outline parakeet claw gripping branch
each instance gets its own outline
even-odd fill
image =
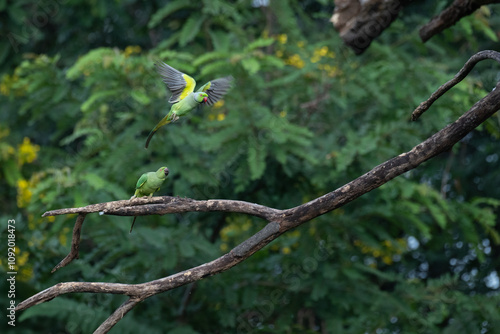
[[[198,106],[203,103],[211,106],[225,95],[231,87],[234,78],[230,76],[209,81],[201,87],[198,91],[194,92],[196,81],[191,77],[162,62],[156,62],[155,66],[163,81],[172,94],[168,102],[173,103],[169,112],[154,128],[148,136],[145,147],[148,148],[150,140],[159,128],[171,122],[175,121],[180,117],[186,115]]]

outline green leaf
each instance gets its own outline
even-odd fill
[[[193,7],[193,3],[191,3],[187,1],[182,0],[178,0],[176,1],[168,2],[164,7],[160,9],[152,15],[150,20],[148,23],[148,28],[150,29],[155,27],[165,18],[171,14],[183,8]]]
[[[167,334],[199,334],[199,332],[195,331],[191,326],[183,325],[179,326],[178,326],[174,329],[167,332]]]
[[[151,103],[151,100],[147,94],[145,93],[143,88],[139,88],[141,89],[134,89],[131,91],[131,95],[134,100],[143,105],[147,105]]]
[[[90,110],[93,105],[98,101],[109,97],[118,95],[122,92],[121,91],[120,89],[115,89],[113,90],[103,91],[99,91],[92,94],[81,106],[81,110],[82,112],[86,112]]]
[[[224,52],[220,52],[214,51],[216,52],[209,52],[204,54],[197,58],[193,61],[193,66],[198,67],[203,64],[210,61],[226,58],[228,57],[228,53]]]
[[[195,255],[195,250],[193,246],[190,242],[185,240],[181,240],[178,244],[178,247],[180,252],[182,256],[187,257],[191,257]]]
[[[259,71],[260,67],[260,63],[254,58],[245,58],[241,60],[241,63],[244,69],[251,75],[252,75]]]
[[[7,182],[11,187],[15,187],[17,185],[17,181],[22,178],[22,173],[21,175],[20,169],[14,159],[9,159],[5,161],[3,161],[3,171],[6,178]]]
[[[204,14],[200,17],[196,15],[193,15],[186,21],[181,31],[181,33],[179,39],[179,43],[181,47],[192,41],[196,36],[199,33],[201,26],[205,20]]]
[[[320,299],[326,295],[328,291],[327,285],[322,282],[321,282],[313,285],[313,288],[311,292],[311,299],[315,301],[319,300]]]
[[[247,159],[250,171],[250,180],[255,180],[259,178],[263,175],[266,166],[265,159],[266,155],[266,151],[265,146],[259,145],[256,140],[252,137],[249,141],[248,154],[248,159]]]
[[[261,38],[252,42],[245,48],[243,53],[247,53],[255,49],[268,46],[274,43],[276,41],[272,38]]]

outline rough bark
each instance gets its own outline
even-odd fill
[[[361,54],[368,48],[372,41],[380,35],[397,17],[399,12],[408,1],[400,0],[368,0],[364,1],[358,0],[335,0],[335,6],[334,13],[330,20],[346,45],[352,48],[356,54]]]
[[[500,0],[455,0],[450,6],[445,9],[437,16],[431,19],[430,22],[421,28],[419,34],[423,42],[425,42],[435,35],[452,26],[458,22],[462,18],[471,14],[483,5],[494,3],[500,3]]]
[[[402,9],[412,1],[410,0],[335,0],[335,7],[333,15],[330,20],[346,45],[350,47],[357,55],[361,54],[370,46],[371,42],[375,39],[395,20]],[[462,18],[471,14],[483,5],[495,3],[500,3],[500,0],[455,0],[450,6],[446,8],[438,15],[433,18],[419,30],[420,37],[424,43],[433,36],[454,25]]]

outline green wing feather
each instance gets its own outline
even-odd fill
[[[157,71],[160,75],[163,81],[171,92],[172,94],[168,102],[172,103],[176,103],[183,99],[187,96],[194,91],[196,83],[194,79],[188,75],[181,72],[163,62],[156,62],[155,65]]]
[[[147,173],[143,173],[145,174],[142,174],[138,181],[137,180],[136,189],[140,189],[147,181],[148,178]]]
[[[209,81],[198,90],[198,92],[203,92],[207,93],[208,97],[206,104],[211,106],[222,98],[229,91],[232,86],[233,79],[232,75],[227,77],[221,78]]]

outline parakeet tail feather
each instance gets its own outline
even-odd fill
[[[171,122],[171,113],[170,113],[162,119],[155,127],[150,133],[148,136],[145,147],[147,149],[149,145],[149,143],[153,136],[159,128]]]
[[[130,229],[129,234],[131,233],[136,220],[137,216],[134,216],[134,218]]]

